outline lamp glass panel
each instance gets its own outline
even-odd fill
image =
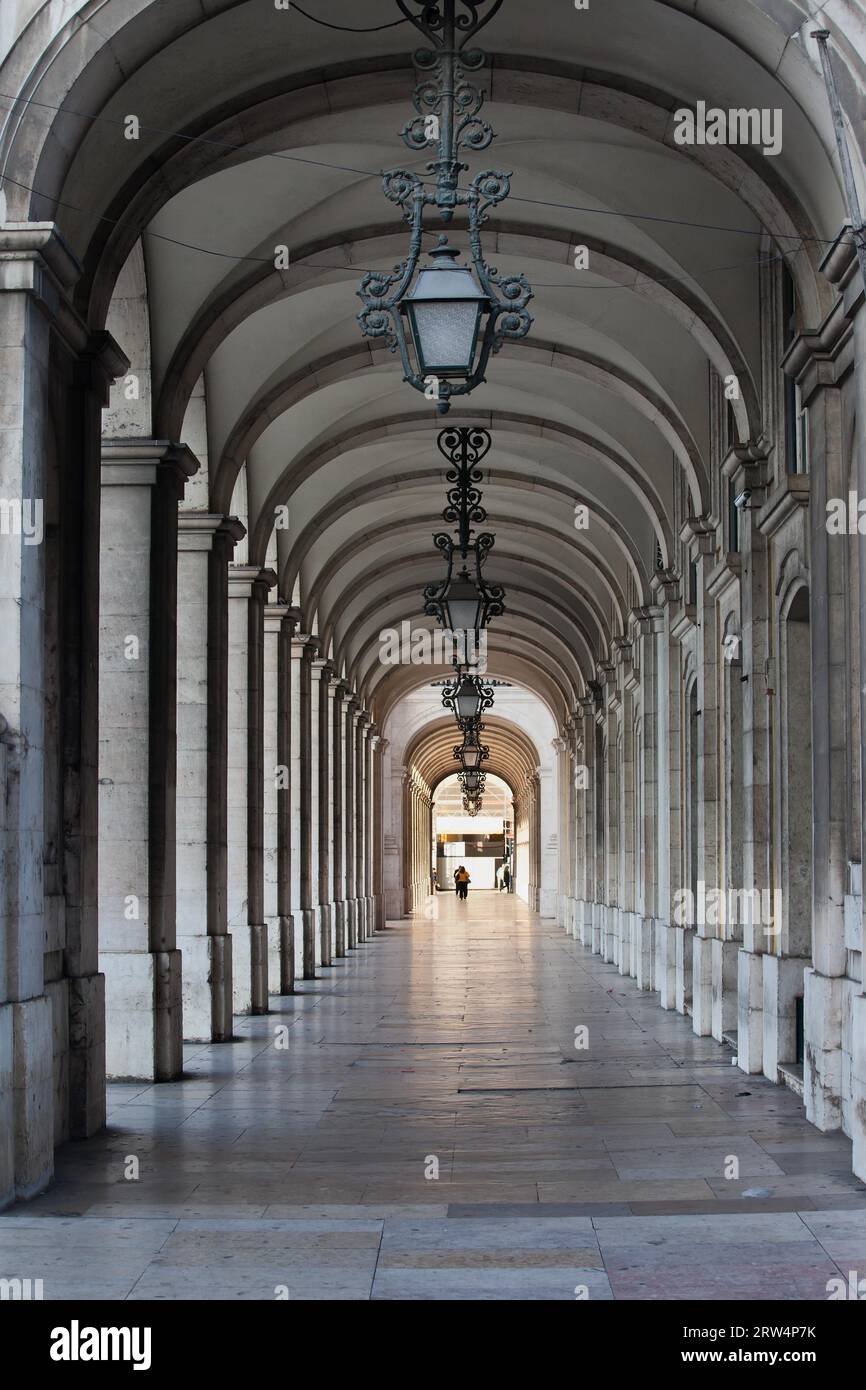
[[[451,631],[469,633],[477,631],[480,626],[483,608],[481,597],[475,585],[470,582],[458,580],[452,583],[445,604],[446,621]]]
[[[424,373],[445,375],[450,372],[469,374],[472,368],[481,307],[477,300],[430,300],[411,303],[413,334],[420,365]]]
[[[481,698],[473,682],[468,681],[461,684],[456,696],[456,705],[458,717],[462,719],[471,719],[476,717],[481,703]]]

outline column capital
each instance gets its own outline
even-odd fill
[[[178,549],[183,552],[208,551],[212,549],[217,536],[226,536],[232,541],[232,548],[246,533],[245,529],[237,518],[227,517],[220,513],[210,513],[181,509],[178,514]]]
[[[687,547],[690,559],[694,564],[700,556],[711,554],[715,547],[715,529],[705,515],[700,517],[688,517],[681,528],[680,539]]]
[[[312,662],[312,667],[318,678],[322,683],[329,684],[333,675],[334,668],[327,658],[320,656],[316,656]]]
[[[114,381],[128,372],[130,365],[129,359],[111,335],[104,329],[87,336],[83,344],[73,343],[78,353],[75,369],[75,376],[78,384],[89,388],[97,394],[104,409],[109,404],[111,387]]]
[[[273,603],[267,602],[263,608],[265,632],[278,636],[285,628],[290,631],[295,611],[287,604],[279,602]]]
[[[650,582],[650,588],[652,589],[656,606],[663,607],[672,606],[679,601],[680,583],[679,576],[673,568],[656,571]]]
[[[142,438],[103,439],[101,446],[101,486],[154,486],[160,477],[170,477],[175,481],[181,498],[186,481],[199,470],[199,462],[187,445],[166,440]]]
[[[304,659],[312,661],[318,652],[319,648],[319,639],[311,634],[297,631],[292,633],[291,644],[291,655],[293,660]]]
[[[277,583],[277,576],[273,570],[257,566],[228,564],[229,598],[250,598],[256,596],[265,598],[267,594]]]

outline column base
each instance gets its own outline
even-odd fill
[[[346,939],[347,949],[356,949],[358,942],[358,926],[357,903],[357,899],[351,899],[346,901],[346,909],[345,913],[346,921]]]
[[[604,904],[593,902],[592,907],[592,940],[591,945],[593,953],[601,956],[603,954],[605,933],[604,928],[606,909]]]
[[[693,945],[697,934],[694,926],[675,927],[677,933],[676,942],[676,993],[675,1006],[677,1011],[684,1015],[692,1006],[692,973]]]
[[[634,964],[634,976],[639,990],[650,991],[654,988],[655,921],[651,918],[636,916],[635,924],[633,958]]]
[[[604,934],[602,950],[603,959],[608,963],[616,963],[618,915],[618,910],[612,906],[604,906]]]
[[[796,999],[804,997],[804,970],[810,966],[810,961],[802,958],[780,957],[768,953],[764,955],[762,988],[763,998],[763,1072],[772,1082],[779,1082],[779,1064],[795,1063],[797,1054],[796,1019]]]
[[[724,1035],[737,1030],[737,1013],[738,957],[740,946],[739,941],[713,939],[711,952],[712,1014],[711,1024],[712,1036],[721,1043]]]
[[[15,1127],[14,1107],[13,1020],[13,1004],[0,1004],[0,1211],[15,1201],[15,1151],[13,1139]],[[50,1179],[50,1169],[46,1181]]]
[[[54,1170],[54,1106],[53,1019],[50,999],[44,995],[37,998],[0,1006],[0,1111],[3,1121],[0,1131],[0,1204],[6,1205],[15,1200],[28,1200],[49,1186]]]
[[[346,954],[346,903],[342,900],[338,900],[333,904],[332,919],[334,934],[334,952],[335,958],[344,958]]]
[[[751,1075],[763,1072],[763,955],[741,948],[738,952],[738,991],[737,1046],[738,1064],[743,1071]]]
[[[631,938],[632,922],[630,913],[621,909],[617,909],[616,916],[616,961],[620,976],[628,977],[631,973]]]
[[[824,977],[810,966],[805,970],[804,1019],[805,1044],[804,1053],[804,1094],[807,1118],[820,1130],[826,1132],[838,1129],[842,1122],[842,1022],[844,998],[844,977]]]
[[[678,939],[681,928],[662,921],[657,924],[655,936],[656,955],[655,970],[655,982],[660,994],[660,1007],[665,1010],[675,1010],[677,1006],[677,973]]]
[[[105,981],[101,972],[73,978],[68,981],[69,1035],[69,1068],[68,1077],[69,1099],[69,1134],[72,1139],[86,1139],[104,1127],[106,1118],[105,1082],[106,1063],[105,1052]]]
[[[281,991],[282,977],[281,954],[281,936],[280,923],[281,919],[277,916],[269,916],[266,920],[267,954],[267,972],[268,994],[280,995]]]
[[[368,939],[373,939],[376,929],[376,902],[374,897],[371,895],[365,899],[366,907],[366,919],[368,935]]]
[[[377,894],[374,899],[375,907],[375,924],[377,932],[386,930],[386,917],[385,898],[383,894]]]
[[[318,914],[316,908],[308,908],[301,911],[302,925],[303,951],[303,979],[308,980],[316,978],[316,968],[318,963]]]
[[[584,900],[579,900],[579,915],[577,927],[579,942],[585,947],[592,949],[593,937],[593,904]]]
[[[696,932],[692,944],[692,1025],[694,1033],[701,1037],[712,1036],[712,956],[715,938],[702,936]]]
[[[246,925],[239,925],[229,928],[232,941],[233,981],[232,1004],[234,1014],[245,1015],[253,1013],[253,990],[252,986],[253,968],[253,941],[250,927]]]
[[[319,938],[321,961],[322,967],[330,967],[333,959],[332,940],[332,927],[331,908],[330,904],[321,904],[318,909]]]
[[[108,1080],[137,1080],[168,1081],[180,1076],[182,1069],[182,994],[181,951],[175,950],[169,952],[107,953],[99,959],[105,978],[106,1008],[106,1074]]]
[[[291,914],[279,917],[280,949],[280,984],[279,993],[283,996],[295,993],[296,966],[294,920]]]
[[[268,948],[267,925],[263,923],[256,923],[249,926],[251,957],[251,1012],[255,1015],[263,1015],[269,1013],[268,990]]]
[[[866,1181],[866,993],[854,996],[851,1002],[852,1030],[853,1045],[852,1050],[852,1076],[851,1135],[853,1142],[853,1172],[862,1181]]]

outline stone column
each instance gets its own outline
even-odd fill
[[[332,818],[333,812],[332,799],[331,757],[333,740],[332,719],[333,703],[332,682],[333,668],[325,661],[320,659],[313,662],[313,681],[316,688],[315,711],[317,718],[316,760],[318,784],[317,789],[317,835],[316,884],[317,908],[319,920],[319,953],[322,966],[330,966],[333,962],[335,943],[332,938],[335,927],[331,917],[332,888],[331,874]]]
[[[280,870],[279,857],[280,835],[280,802],[288,793],[288,762],[281,763],[280,720],[280,646],[282,634],[291,612],[287,604],[267,603],[264,608],[263,691],[263,906],[267,943],[267,977],[269,994],[280,994],[282,990],[282,935],[280,901]]]
[[[634,694],[637,684],[634,673],[632,643],[625,638],[618,638],[612,645],[616,669],[618,696],[620,703],[619,825],[618,829],[619,855],[618,967],[620,975],[634,975],[633,956],[636,934],[634,925],[635,909],[635,829]]]
[[[581,752],[579,766],[586,769],[580,780],[586,784],[583,790],[579,785],[576,790],[582,807],[583,836],[579,890],[580,897],[579,906],[578,937],[582,944],[591,949],[593,944],[593,917],[597,896],[596,875],[596,819],[595,815],[597,779],[600,775],[595,756],[596,746],[595,699],[591,693],[579,700],[581,736]]]
[[[366,748],[370,719],[366,711],[361,711],[357,719],[355,746],[355,815],[356,823],[355,846],[355,893],[357,920],[357,938],[359,942],[366,941],[370,935],[367,917],[366,884],[366,847],[367,831],[366,798]]]
[[[751,521],[767,496],[763,469],[755,465],[735,481],[751,487],[750,511],[742,513],[742,569],[741,594],[743,671],[743,887],[768,892],[771,887],[771,842],[770,833],[771,767],[770,719],[767,676],[771,654],[770,631],[771,581],[767,539]],[[739,1068],[751,1075],[763,1071],[763,959],[766,943],[761,920],[744,924],[743,944],[739,952],[737,1052]]]
[[[812,957],[804,979],[804,1097],[808,1119],[822,1130],[834,1130],[842,1124],[843,1068],[843,1021],[847,1008],[851,1008],[855,1052],[857,1047],[857,1020],[866,1028],[866,1012],[860,1013],[856,998],[849,1005],[845,983],[848,967],[844,909],[848,875],[847,811],[850,750],[846,716],[850,695],[844,621],[850,584],[849,537],[827,533],[828,499],[848,499],[848,467],[844,456],[842,398],[835,379],[839,368],[829,352],[827,334],[801,335],[790,349],[783,367],[798,382],[808,421],[811,501],[809,519],[813,849],[812,862],[811,940],[788,929],[785,945],[795,975],[792,982],[781,981],[777,993],[790,997],[803,963],[797,957]],[[853,1079],[852,1136],[855,1142],[855,1172],[866,1173],[866,1088],[860,1082],[861,1114],[857,1112],[856,1066]],[[863,677],[866,649],[860,646],[861,682]]]
[[[344,705],[348,687],[340,680],[332,680],[329,685],[329,695],[333,700],[332,747],[332,873],[333,889],[332,916],[335,958],[345,958],[347,947],[347,912],[345,878],[345,850],[346,846],[345,815],[345,713]]]
[[[228,877],[227,918],[232,940],[234,1013],[267,1013],[267,943],[263,899],[263,684],[264,607],[268,591],[277,582],[274,572],[254,566],[230,565],[228,581]]]
[[[654,622],[656,640],[658,771],[657,790],[657,922],[655,938],[655,987],[659,990],[661,1008],[671,1010],[677,1007],[677,973],[678,941],[683,929],[672,923],[672,893],[681,880],[681,816],[682,812],[680,706],[680,654],[671,632],[673,607],[679,603],[679,583],[673,571],[660,571],[650,580],[659,613]]]
[[[373,849],[372,878],[374,901],[374,931],[386,930],[384,868],[384,758],[389,742],[377,734],[373,741],[373,766],[372,795],[374,830],[373,835]]]
[[[606,962],[615,963],[618,952],[616,924],[619,901],[619,778],[618,756],[619,706],[615,685],[615,670],[612,664],[599,665],[599,674],[604,683],[604,703],[607,762],[605,825],[604,936],[602,954]]]
[[[703,880],[708,891],[723,889],[719,867],[718,706],[718,646],[716,601],[708,591],[707,580],[713,561],[715,533],[705,518],[693,518],[687,524],[690,532],[689,553],[697,568],[697,698],[699,714],[697,762],[698,784],[698,878]],[[692,1020],[694,1032],[700,1036],[710,1036],[712,1032],[712,983],[714,942],[721,936],[719,926],[698,921],[692,944]]]
[[[53,1168],[53,1142],[94,1133],[104,1122],[104,1010],[97,942],[97,719],[100,411],[108,402],[109,382],[129,366],[108,333],[89,334],[66,298],[81,270],[51,224],[13,224],[0,229],[0,502],[3,506],[0,550],[0,990],[0,1204],[31,1197],[49,1182]]]
[[[279,771],[277,806],[277,906],[279,926],[280,995],[295,993],[295,979],[299,977],[297,961],[301,954],[300,945],[301,922],[296,933],[293,913],[296,852],[293,848],[293,775],[297,776],[297,769],[293,767],[292,711],[293,691],[292,638],[301,619],[300,609],[290,608],[280,627],[278,642],[278,692],[277,767]]]
[[[364,844],[364,873],[365,907],[367,938],[372,940],[376,927],[376,907],[374,889],[373,867],[375,830],[374,821],[374,790],[373,786],[374,764],[374,749],[378,739],[378,731],[372,723],[365,731],[364,787],[365,791],[364,802],[365,831]]]
[[[226,639],[228,566],[235,546],[245,533],[239,520],[216,514],[181,511],[178,520],[177,795],[177,934],[183,958],[183,1006],[184,1036],[192,1040],[223,1042],[232,1038],[232,962],[226,915],[226,791],[227,687]]]
[[[297,846],[297,854],[293,856],[293,916],[295,923],[296,969],[300,979],[315,979],[318,952],[313,861],[314,834],[313,757],[313,717],[312,663],[318,647],[316,639],[307,634],[296,634],[292,641],[292,765],[291,770],[293,841]]]
[[[294,981],[291,934],[291,895],[289,891],[289,860],[291,856],[291,789],[289,785],[289,702],[285,692],[290,676],[284,648],[290,644],[297,611],[284,603],[267,603],[264,608],[264,716],[263,739],[264,767],[263,787],[264,869],[264,920],[267,931],[268,987],[269,994],[291,994]]]
[[[635,976],[638,988],[649,991],[655,988],[655,936],[658,914],[657,852],[658,792],[657,657],[656,622],[662,615],[658,609],[640,608],[633,610],[631,617],[640,675],[641,703],[641,758],[634,775],[641,785],[641,812],[637,832],[641,842],[635,849],[641,860],[640,872],[641,898],[636,905]]]
[[[349,695],[344,701],[345,752],[344,761],[345,770],[344,799],[346,926],[346,944],[349,949],[356,948],[358,941],[358,920],[356,894],[356,870],[355,847],[356,819],[355,784],[355,752],[356,728],[359,706],[353,695]]]
[[[187,447],[156,440],[107,441],[103,443],[100,600],[99,797],[100,825],[99,910],[100,962],[106,981],[107,1074],[112,1077],[170,1080],[182,1071],[181,955],[176,940],[176,898],[177,509],[187,480],[199,466]]]

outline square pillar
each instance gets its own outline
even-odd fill
[[[228,580],[228,873],[227,920],[232,939],[234,1013],[260,1014],[268,1011],[267,974],[267,937],[264,919],[263,806],[263,696],[264,610],[267,594],[277,581],[273,571],[255,566],[230,565]]]
[[[100,964],[106,980],[106,1060],[108,1077],[170,1080],[182,1071],[181,955],[176,943],[176,883],[177,511],[186,480],[199,466],[187,447],[156,440],[109,441],[103,443],[100,600],[99,795],[100,813],[99,908]]]
[[[263,908],[267,945],[267,981],[269,994],[283,993],[283,947],[284,919],[290,914],[290,904],[282,899],[280,853],[281,804],[288,796],[288,753],[281,736],[281,647],[286,629],[291,627],[292,610],[285,603],[265,603],[263,615],[263,766],[263,822]]]
[[[318,919],[318,956],[322,966],[331,966],[334,956],[335,942],[331,939],[335,928],[331,913],[332,892],[331,875],[331,853],[333,818],[331,763],[333,736],[332,725],[334,696],[331,690],[333,667],[320,658],[312,663],[314,689],[313,716],[315,723],[316,831],[314,869],[315,891]]]
[[[334,959],[345,958],[347,945],[345,874],[345,817],[344,802],[345,780],[345,721],[344,702],[348,689],[342,681],[330,680],[327,692],[332,703],[331,793],[331,880],[332,884],[331,919]]]
[[[291,771],[292,839],[298,851],[292,855],[292,912],[295,928],[296,976],[305,980],[316,978],[316,966],[319,955],[317,939],[317,916],[314,903],[313,854],[316,831],[314,827],[312,663],[318,649],[318,641],[309,634],[297,633],[291,641]]]
[[[184,1034],[188,1040],[223,1042],[233,1038],[232,957],[226,914],[227,874],[226,784],[227,780],[227,636],[228,568],[235,545],[246,534],[239,520],[217,514],[181,510],[178,522],[177,794],[177,936],[183,959],[182,989]]]

